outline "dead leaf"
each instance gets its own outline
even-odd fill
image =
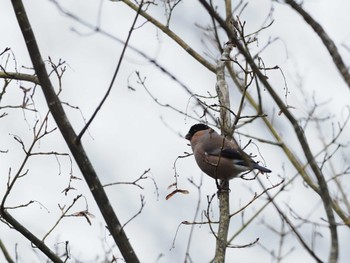
[[[188,194],[189,194],[189,191],[187,190],[177,189],[175,190],[169,194],[167,195],[165,199],[167,200],[169,199],[177,193]]]

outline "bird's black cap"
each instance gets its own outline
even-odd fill
[[[206,130],[210,128],[207,125],[203,124],[199,123],[201,124],[196,124],[191,127],[189,131],[185,137],[187,140],[191,140],[192,136],[197,132],[202,130]]]

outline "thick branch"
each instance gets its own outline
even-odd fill
[[[22,225],[14,218],[2,207],[1,206],[2,211],[1,212],[1,216],[14,228],[29,240],[34,244],[36,248],[40,249],[49,259],[56,263],[63,263],[63,262],[50,248],[46,246],[44,242],[39,239],[26,228]]]
[[[41,57],[37,43],[26,13],[25,9],[21,0],[12,0],[12,4],[28,50],[29,54],[49,108],[53,117],[77,163],[84,177],[107,224],[108,228],[116,243],[126,262],[139,262],[139,261],[114,211],[94,169],[80,141],[77,141],[77,137],[65,113],[61,103],[52,85],[46,70],[45,65]]]
[[[312,27],[315,32],[320,38],[330,54],[332,58],[334,63],[338,69],[344,80],[348,86],[349,90],[350,88],[350,75],[347,67],[344,63],[342,58],[338,51],[337,47],[333,41],[328,35],[319,23],[315,20],[298,4],[294,1],[292,0],[286,0],[286,3],[290,5],[293,9],[301,15],[308,24]]]
[[[22,73],[12,72],[8,72],[0,71],[0,78],[7,79],[12,79],[26,81],[31,82],[35,84],[39,84],[39,81],[37,77],[36,76]]]
[[[210,71],[215,72],[215,66],[211,64],[198,53],[193,49],[184,41],[177,35],[165,25],[164,25],[150,15],[146,12],[141,10],[140,15],[150,22],[159,29],[161,30],[172,39],[188,53],[194,58],[201,64],[210,70]],[[131,8],[136,11],[140,8],[129,0],[122,0],[123,2]]]
[[[225,261],[225,256],[228,242],[227,242],[229,226],[230,221],[229,198],[230,197],[229,193],[229,181],[222,181],[221,186],[223,190],[219,190],[219,208],[220,212],[219,225],[216,243],[215,260],[216,263],[224,263]]]
[[[11,257],[6,248],[1,239],[0,240],[0,250],[3,252],[4,256],[8,263],[15,263],[15,262]]]

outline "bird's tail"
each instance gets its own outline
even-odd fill
[[[265,173],[271,173],[272,171],[270,169],[263,167],[256,163],[254,163],[253,167],[254,169],[258,169],[260,172]]]

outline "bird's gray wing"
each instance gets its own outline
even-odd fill
[[[234,162],[235,165],[248,167],[252,169],[257,169],[263,172],[268,173],[272,171],[262,166],[261,166],[257,163],[250,157],[242,151],[237,150],[232,148],[227,148],[223,149],[217,149],[210,151],[207,152],[208,155],[216,156],[220,156],[225,158],[230,159]]]
[[[248,157],[244,157],[240,151],[230,148],[220,149],[215,148],[217,149],[211,149],[205,152],[209,155],[214,156],[219,156],[237,161],[237,162],[240,161],[242,162],[250,160],[251,159],[247,156]]]

